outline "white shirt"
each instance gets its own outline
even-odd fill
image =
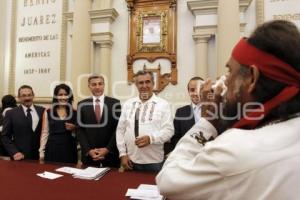
[[[99,104],[100,102],[100,109],[101,113],[100,113],[102,117],[104,102],[104,96],[105,98],[104,94],[98,97],[93,96],[92,99],[93,97],[93,104],[94,110],[95,112],[96,100],[97,99],[101,100],[100,101]]]
[[[300,176],[300,117],[283,122],[267,126],[253,130],[229,129],[214,140],[206,143],[204,146],[195,139],[200,137],[201,131],[205,138],[209,138],[211,134],[215,136],[217,132],[211,124],[203,118],[180,140],[175,149],[169,156],[160,172],[155,178],[161,194],[173,200],[238,200],[299,200]]]
[[[196,123],[200,120],[201,114],[201,105],[197,105],[193,103],[192,104],[193,111],[195,122]]]
[[[30,107],[31,111],[30,112],[32,116],[32,129],[34,132],[37,126],[39,121],[39,117],[35,108],[32,104]],[[27,116],[27,110],[29,108],[23,105],[22,106],[25,116]]]
[[[128,155],[131,160],[135,163],[141,164],[158,163],[162,162],[164,158],[164,143],[168,141],[173,136],[174,132],[173,122],[171,112],[170,106],[168,102],[158,97],[154,95],[147,101],[143,103],[138,97],[130,99],[124,103],[119,121],[116,132],[117,147],[121,156]],[[139,136],[148,135],[150,136],[150,144],[142,148],[138,148],[135,143],[134,125],[135,119],[135,112],[138,107],[140,108],[139,123]]]

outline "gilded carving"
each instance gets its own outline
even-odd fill
[[[168,26],[167,11],[146,11],[140,13],[137,18],[137,40],[138,38],[137,48],[138,52],[164,52],[166,51],[167,43]],[[144,28],[145,23],[143,22],[148,19],[158,19],[159,21],[159,31],[160,39],[158,43],[145,43],[143,40],[145,36],[145,26]],[[154,27],[149,27],[152,28]]]

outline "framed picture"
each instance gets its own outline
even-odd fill
[[[137,41],[138,39],[137,47],[137,51],[140,52],[166,52],[167,48],[167,38],[168,34],[167,27],[168,26],[167,13],[166,11],[143,11],[145,12],[140,12],[137,19]]]
[[[142,37],[143,35],[143,44],[159,44],[161,40],[161,26],[160,17],[148,17],[143,19],[143,32]]]

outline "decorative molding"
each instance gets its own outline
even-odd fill
[[[187,2],[187,5],[189,9],[193,14],[194,16],[199,15],[204,15],[217,14],[218,5],[218,1],[220,0],[191,0]],[[239,0],[240,12],[245,12],[245,11],[249,6],[252,0]]]
[[[240,12],[243,12],[244,13],[248,7],[249,7],[252,1],[253,0],[239,0],[239,6]]]
[[[256,0],[256,24],[259,25],[263,23],[264,21],[264,0]]]
[[[110,32],[105,32],[101,33],[93,33],[91,34],[91,38],[92,42],[93,42],[100,45],[101,49],[102,47],[105,48],[111,48],[113,44],[112,37],[113,39],[113,34]]]
[[[211,38],[212,34],[193,34],[193,38],[196,43],[196,44],[203,43],[208,43],[209,39]]]
[[[193,14],[194,16],[199,15],[217,14],[218,2],[218,0],[191,0],[187,2],[187,5],[189,9]]]
[[[218,0],[191,0],[187,2],[187,4],[189,8],[195,17],[198,15],[217,14],[218,2]],[[196,43],[200,42],[204,42],[205,38],[209,35],[215,35],[217,32],[217,25],[205,25],[203,26],[194,26],[193,30],[194,28],[193,38]],[[240,12],[244,13],[249,6],[252,1],[253,0],[240,0]],[[240,31],[244,33],[245,29],[246,23],[240,23]]]
[[[99,22],[107,22],[112,23],[118,16],[119,15],[116,9],[112,8],[112,9],[93,10],[89,11],[89,13],[92,23]]]
[[[175,8],[177,4],[177,0],[157,0],[153,1],[145,0],[124,0],[126,1],[128,10],[131,12],[135,11],[137,7],[150,7],[148,6],[154,7],[162,5],[169,5],[170,8]]]
[[[74,16],[74,12],[67,12],[63,13],[63,15],[67,20],[68,21],[73,22]]]
[[[37,104],[51,104],[52,102],[52,97],[37,97],[35,98],[34,99],[34,103]]]
[[[194,33],[194,35],[212,35],[216,34],[217,30],[217,25],[207,25],[205,26],[195,26],[193,27]]]
[[[244,33],[246,28],[246,23],[240,23],[240,32]]]

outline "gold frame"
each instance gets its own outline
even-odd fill
[[[165,59],[170,61],[171,65],[171,70],[169,73],[161,74],[160,70],[158,70],[158,85],[157,92],[161,92],[168,84],[177,85],[177,0],[155,0],[155,4],[153,0],[126,0],[129,11],[129,41],[127,59],[127,70],[128,72],[127,77],[129,85],[133,83],[135,74],[133,70],[133,65],[135,61],[143,59],[148,61],[151,65],[158,59]],[[150,42],[143,43],[143,24],[145,19],[151,17],[160,17],[160,42],[155,43],[151,43],[151,38],[154,42],[158,41],[157,35],[155,33],[152,39],[150,33]],[[153,23],[151,28],[156,28],[158,24]]]
[[[167,30],[168,24],[167,11],[163,10],[164,11],[145,11],[138,14],[137,19],[137,41],[138,39],[137,46],[137,51],[140,52],[166,52],[167,42],[168,28]],[[155,17],[159,17],[160,19],[160,42],[158,43],[146,43],[148,44],[143,43],[143,38],[144,34],[143,29],[144,31],[144,20],[148,18],[152,18]]]

